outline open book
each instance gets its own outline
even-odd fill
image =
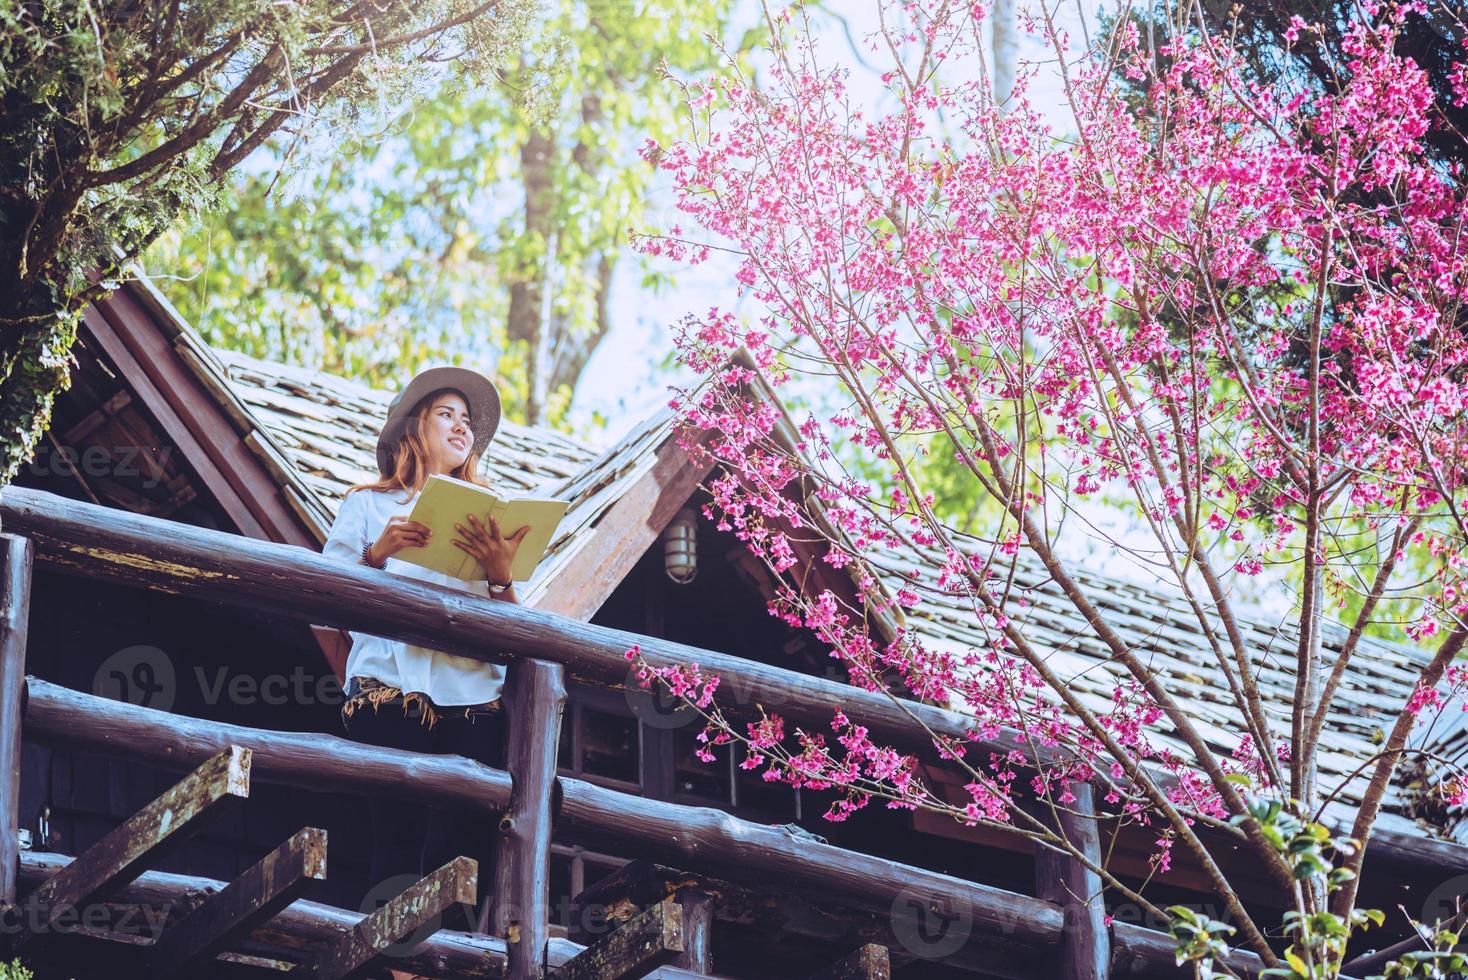
[[[475,558],[452,543],[454,538],[463,538],[453,527],[457,523],[471,528],[466,516],[473,513],[488,529],[488,518],[493,517],[499,524],[501,534],[508,538],[525,525],[530,529],[520,543],[512,563],[512,580],[521,581],[529,579],[542,558],[569,504],[563,500],[524,497],[506,498],[491,489],[443,475],[431,475],[409,515],[410,520],[427,525],[433,531],[429,545],[402,549],[393,557],[464,580],[481,578],[483,573]]]

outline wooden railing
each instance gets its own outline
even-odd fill
[[[1162,933],[1119,922],[1106,927],[1073,891],[1046,901],[813,841],[714,810],[655,801],[555,775],[555,754],[566,673],[581,682],[620,687],[628,673],[624,652],[635,643],[654,665],[697,662],[796,722],[824,726],[836,704],[880,738],[908,747],[932,746],[923,728],[967,738],[968,718],[920,703],[896,705],[886,696],[711,651],[595,626],[329,560],[314,552],[112,510],[11,486],[0,501],[0,697],[0,765],[17,774],[21,737],[185,771],[230,745],[252,750],[254,778],[326,792],[408,794],[424,803],[463,806],[485,813],[486,832],[499,834],[501,856],[493,884],[500,934],[508,933],[506,977],[541,977],[547,961],[547,883],[551,836],[648,858],[744,885],[809,891],[830,902],[891,917],[900,906],[965,911],[973,932],[1009,948],[1040,951],[1069,977],[1175,974],[1172,940]],[[510,662],[508,773],[465,760],[373,748],[327,736],[269,732],[178,716],[74,692],[40,680],[22,682],[32,547],[37,559],[62,572],[411,641],[489,661]],[[1389,840],[1373,842],[1374,851],[1437,871],[1468,870],[1468,848]],[[0,899],[15,902],[18,870],[15,848],[18,796],[14,778],[0,781],[4,823]],[[1003,738],[980,749],[1034,751],[1016,738]],[[1235,964],[1244,973],[1258,970],[1258,959],[1240,951]],[[971,969],[995,970],[994,957],[984,954]]]

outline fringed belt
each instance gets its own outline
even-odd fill
[[[455,706],[446,708],[436,705],[427,695],[420,692],[404,693],[400,688],[383,683],[375,678],[354,676],[349,681],[345,690],[345,700],[341,712],[343,719],[349,718],[364,706],[370,706],[375,711],[384,705],[399,705],[405,717],[418,717],[421,723],[431,728],[444,717],[463,717],[472,721],[476,717],[498,713],[502,704],[499,700],[481,705]]]

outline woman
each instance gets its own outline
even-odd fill
[[[482,577],[457,579],[395,558],[403,549],[427,544],[431,529],[406,518],[430,474],[443,474],[480,484],[479,459],[499,424],[500,398],[494,385],[475,371],[442,366],[419,373],[392,402],[376,448],[380,480],[348,489],[323,550],[328,556],[510,602],[516,602],[510,571],[516,548],[528,528],[505,537],[491,518],[487,527],[472,514],[456,525],[455,545],[476,558]],[[500,697],[505,671],[501,666],[381,637],[355,633],[346,668],[346,700],[341,714],[349,737],[361,743],[427,753],[457,753],[487,764],[498,764],[501,740]],[[464,850],[476,851],[484,871],[491,836],[484,823],[460,826],[422,805],[372,798],[373,845],[369,897],[386,898]]]

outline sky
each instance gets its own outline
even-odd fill
[[[738,259],[716,253],[705,263],[694,268],[670,263],[658,267],[674,275],[675,285],[660,295],[652,295],[641,287],[642,270],[634,260],[621,263],[613,289],[614,326],[588,365],[574,396],[571,423],[577,435],[600,445],[611,445],[641,420],[668,402],[670,382],[686,383],[690,378],[660,370],[649,352],[671,350],[671,326],[690,313],[702,314],[715,305],[751,317],[757,312],[739,301],[733,278]],[[853,52],[845,34],[834,21],[826,21],[820,36],[823,61],[849,67],[848,90],[867,102],[869,112],[883,105],[885,90],[875,72],[863,66]],[[1020,61],[1036,67],[1031,89],[1035,103],[1048,109],[1056,129],[1064,129],[1065,105],[1053,52],[1035,35],[1022,35]],[[1085,31],[1096,32],[1100,0],[1050,0],[1059,27],[1073,35],[1078,50]],[[858,46],[878,28],[875,0],[837,0],[829,5],[843,15]],[[648,203],[652,224],[669,225],[679,220],[667,187],[662,186]],[[757,0],[743,0],[734,20],[737,30],[758,22],[760,15]],[[597,415],[607,420],[604,429],[592,423]]]

